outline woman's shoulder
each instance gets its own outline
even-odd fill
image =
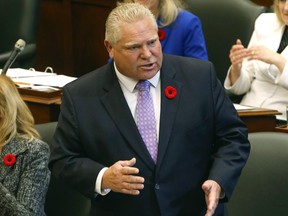
[[[12,148],[15,148],[15,151],[20,153],[21,152],[29,151],[26,153],[31,154],[40,154],[49,155],[50,153],[50,149],[48,144],[40,139],[36,138],[34,138],[30,140],[26,138],[19,136],[18,136],[14,138],[11,144],[12,144]]]
[[[187,22],[199,20],[199,17],[194,14],[191,12],[185,9],[180,9],[177,19],[177,20],[181,20],[181,22],[185,21]]]
[[[263,13],[259,15],[255,22],[255,29],[270,29],[268,30],[278,29],[282,25],[279,20],[276,14],[274,13]]]
[[[50,154],[50,148],[48,144],[40,139],[37,138],[33,138],[32,140],[28,142],[28,145],[27,145],[30,151],[35,153],[37,152],[46,154]]]

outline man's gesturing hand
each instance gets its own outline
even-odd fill
[[[118,192],[133,195],[138,195],[140,194],[140,190],[144,188],[144,178],[139,176],[135,176],[139,173],[139,169],[135,167],[132,167],[136,164],[136,160],[137,159],[133,158],[131,160],[119,161],[114,164],[108,168],[105,172],[103,176],[101,188],[103,189],[107,189],[108,188],[115,192]]]
[[[211,180],[208,180],[203,183],[202,188],[203,189],[205,193],[205,197],[207,208],[207,210],[205,216],[212,216],[214,213],[218,205],[219,200],[221,192],[221,188],[219,184],[215,181]]]

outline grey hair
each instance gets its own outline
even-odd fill
[[[155,29],[157,30],[158,28],[157,23],[154,16],[149,9],[142,5],[138,3],[120,3],[117,7],[112,10],[107,19],[106,22],[105,40],[106,40],[112,45],[117,43],[121,38],[122,37],[121,32],[121,26],[125,25],[125,23],[135,23],[135,22],[145,18],[149,18],[154,24]]]

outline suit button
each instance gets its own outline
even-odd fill
[[[160,185],[159,184],[155,184],[155,189],[158,190],[160,189]]]

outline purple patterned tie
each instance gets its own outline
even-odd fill
[[[146,146],[151,156],[156,164],[157,158],[158,146],[157,139],[156,122],[153,101],[149,91],[150,91],[150,82],[146,80],[142,80],[137,83],[137,84],[135,88],[138,90],[138,95],[136,109],[136,114],[137,124],[139,131]]]

